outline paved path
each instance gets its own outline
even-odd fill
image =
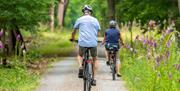
[[[76,62],[76,58],[74,57],[67,57],[62,61],[55,63],[53,68],[48,71],[43,77],[40,83],[40,86],[35,90],[38,91],[83,91],[83,80],[78,78],[77,74],[78,72],[78,67]],[[120,78],[119,78],[115,81],[112,80],[112,78],[109,67],[106,66],[103,58],[99,58],[99,66],[97,74],[97,86],[93,87],[92,90],[93,91],[127,91],[127,90],[124,85],[124,81]]]

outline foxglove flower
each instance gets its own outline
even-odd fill
[[[159,55],[161,56],[156,57],[156,65],[159,66],[161,61],[162,61],[164,57],[162,56],[164,55]]]
[[[128,49],[130,49],[131,48],[129,44],[127,44],[126,47]]]
[[[1,28],[0,34],[0,38],[3,34],[3,30]]]
[[[0,40],[0,49],[3,49],[4,47],[2,42]]]
[[[143,44],[144,46],[147,42],[146,38],[143,42]]]
[[[166,54],[167,58],[171,57],[170,56],[170,51],[167,51]]]
[[[173,28],[171,28],[173,27],[169,28],[166,30],[166,34],[171,34],[169,33],[173,32]]]
[[[166,45],[168,48],[171,46],[171,41],[169,40]]]
[[[19,41],[20,41],[21,37],[19,34],[16,36],[16,40]]]
[[[157,48],[157,44],[154,40],[153,44],[154,48]]]

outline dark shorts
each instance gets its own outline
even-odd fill
[[[105,46],[106,50],[114,50],[118,51],[119,49],[119,44],[117,43],[106,43]]]
[[[94,47],[90,48],[90,53],[92,57],[97,57],[97,47]],[[86,48],[84,47],[79,46],[79,54],[82,58],[83,55],[86,50]]]

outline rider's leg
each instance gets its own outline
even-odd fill
[[[96,78],[97,64],[97,57],[93,57],[93,78]]]
[[[109,61],[110,60],[108,51],[107,48],[105,52],[106,60],[106,64],[109,65],[110,64]]]
[[[82,58],[78,53],[77,58],[79,68],[82,67]]]
[[[90,50],[93,61],[93,77],[94,79],[96,75],[97,65],[97,47],[94,47]]]
[[[117,75],[120,76],[121,76],[120,71],[120,66],[121,64],[119,56],[119,50],[116,55],[116,63],[117,61],[116,66]]]
[[[109,51],[105,50],[105,55],[107,62],[108,60],[108,52]]]
[[[78,60],[79,70],[78,77],[81,78],[83,77],[83,73],[82,62],[82,57],[84,52],[84,48],[80,46],[79,45],[79,49],[78,58],[77,56]]]
[[[97,65],[98,61],[97,60],[97,47],[95,47],[90,50],[91,51],[91,55],[93,60],[93,80],[92,85],[96,85],[96,79]]]
[[[120,61],[121,60],[117,59],[116,70],[117,70],[117,74],[120,74]]]

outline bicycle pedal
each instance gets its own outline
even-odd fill
[[[83,78],[83,75],[78,75],[78,78]]]
[[[80,68],[79,71],[78,77],[81,78],[83,78],[83,68]]]

